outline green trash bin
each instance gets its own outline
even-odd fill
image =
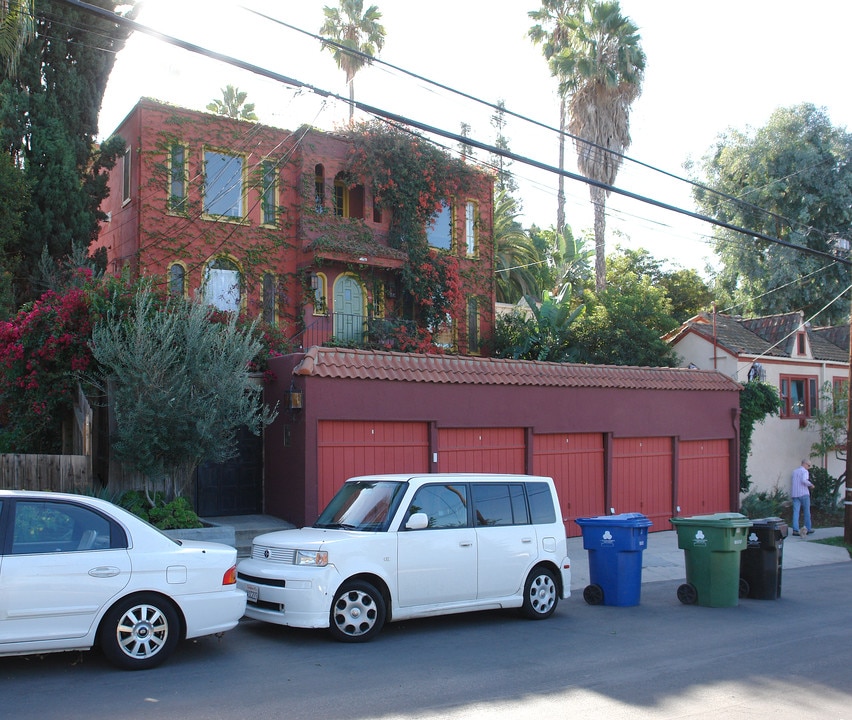
[[[697,604],[710,607],[723,607],[738,606],[739,598],[741,552],[745,549],[748,530],[752,521],[740,513],[718,513],[714,514],[670,519],[678,534],[678,547],[685,551],[686,583],[679,587],[677,593],[678,599],[685,604]]]

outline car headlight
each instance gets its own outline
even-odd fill
[[[324,567],[328,564],[328,551],[319,551],[297,550],[296,552],[294,565]]]

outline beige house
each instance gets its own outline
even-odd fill
[[[790,473],[810,452],[817,435],[810,420],[819,406],[825,388],[839,389],[849,381],[849,326],[813,328],[800,312],[757,318],[745,318],[715,313],[701,313],[665,337],[681,359],[681,365],[719,371],[743,384],[755,376],[777,387],[782,400],[781,416],[769,417],[755,428],[751,454],[748,460],[748,472],[752,481],[751,491],[770,491],[777,486],[789,493]],[[833,477],[839,477],[846,465],[833,454],[813,459],[814,465],[823,466]]]

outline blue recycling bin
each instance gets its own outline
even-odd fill
[[[647,546],[648,529],[653,523],[641,513],[625,513],[621,514],[575,519],[582,530],[584,549],[588,551],[591,584],[584,589],[583,596],[587,603],[594,605],[600,604],[616,606],[634,606],[639,604],[641,589],[642,552]]]

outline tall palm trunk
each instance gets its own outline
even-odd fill
[[[564,190],[565,180],[563,173],[564,169],[565,147],[565,138],[567,111],[567,102],[565,96],[561,94],[560,105],[560,127],[558,160],[560,173],[558,179],[557,212],[557,222],[556,226],[557,232],[562,232],[565,224],[565,194]]]
[[[600,293],[606,289],[605,239],[606,219],[605,213],[606,191],[599,187],[590,185],[590,196],[594,211],[595,262],[595,284],[596,292]]]

